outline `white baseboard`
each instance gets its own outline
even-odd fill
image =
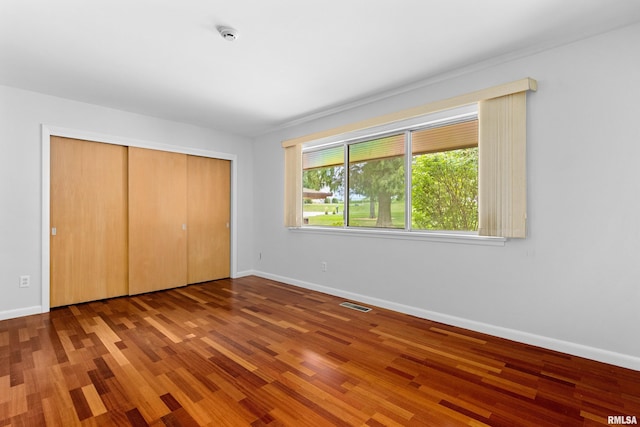
[[[392,302],[376,298],[286,277],[254,270],[251,274],[268,279],[348,299],[357,302],[369,304],[418,317],[507,339],[597,361],[618,366],[640,371],[640,357],[628,355],[539,335],[480,322]]]
[[[43,312],[41,306],[33,306],[31,307],[27,307],[19,309],[8,310],[4,311],[0,311],[0,320],[4,320],[27,316],[35,314],[39,314]]]
[[[237,273],[231,278],[238,278],[245,277],[253,275],[259,275],[257,274],[259,273],[254,270],[246,270],[244,271],[235,272]]]

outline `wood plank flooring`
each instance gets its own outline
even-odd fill
[[[592,426],[607,425],[609,415],[640,416],[640,372],[624,369],[432,322],[378,308],[364,314],[338,305],[345,300],[255,277],[205,283],[182,288],[53,309],[51,313],[0,321],[0,426],[46,426],[266,426]]]

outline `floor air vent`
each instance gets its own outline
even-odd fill
[[[367,312],[371,311],[371,308],[366,307],[351,303],[347,302],[344,302],[339,305],[341,306],[355,310],[362,312]]]

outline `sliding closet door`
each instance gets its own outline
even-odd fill
[[[50,221],[52,229],[50,239],[50,306],[53,307],[126,295],[128,291],[127,254],[127,147],[52,136],[51,140],[50,201]]]
[[[183,154],[129,147],[129,294],[136,294],[182,286],[187,283],[187,156]]]
[[[188,155],[188,283],[196,283],[230,277],[230,161]]]

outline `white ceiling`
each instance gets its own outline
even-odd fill
[[[0,0],[0,84],[251,136],[373,96],[399,90],[453,70],[515,52],[530,52],[575,40],[640,21],[640,0],[213,0]],[[236,42],[224,41],[215,28],[221,24],[236,28],[240,34]]]

